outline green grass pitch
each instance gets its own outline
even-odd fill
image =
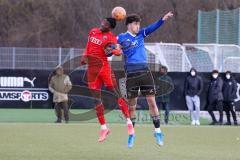
[[[180,125],[182,126],[163,126],[162,129],[165,135],[165,146],[161,147],[157,146],[153,137],[153,129],[151,124],[136,125],[136,142],[134,148],[130,149],[127,148],[127,138],[125,124],[110,124],[111,133],[106,141],[101,144],[97,142],[97,134],[99,129],[99,125],[95,123],[86,123],[80,124],[76,123],[72,124],[61,124],[59,125],[51,123],[0,123],[0,159],[3,160],[154,160],[160,160],[240,160],[240,128],[238,127],[214,126],[215,127],[207,126],[196,127]]]

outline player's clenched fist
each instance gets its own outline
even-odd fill
[[[173,11],[168,12],[168,13],[164,15],[162,19],[165,21],[174,16],[175,15],[171,12]]]

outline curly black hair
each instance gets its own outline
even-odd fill
[[[114,29],[116,26],[116,19],[115,19],[111,17],[107,17],[106,19],[109,23],[112,29]]]

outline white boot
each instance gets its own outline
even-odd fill
[[[196,123],[196,121],[194,120],[192,120],[191,125],[195,125]]]
[[[199,126],[200,125],[200,121],[198,120],[196,120],[196,125]]]

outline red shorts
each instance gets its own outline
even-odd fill
[[[103,65],[101,68],[101,69],[93,67],[94,68],[89,68],[87,73],[88,83],[88,87],[91,89],[97,90],[101,90],[101,89],[103,85],[108,88],[115,88],[116,86],[116,80],[114,74],[111,69],[110,66],[106,65],[108,66]]]

